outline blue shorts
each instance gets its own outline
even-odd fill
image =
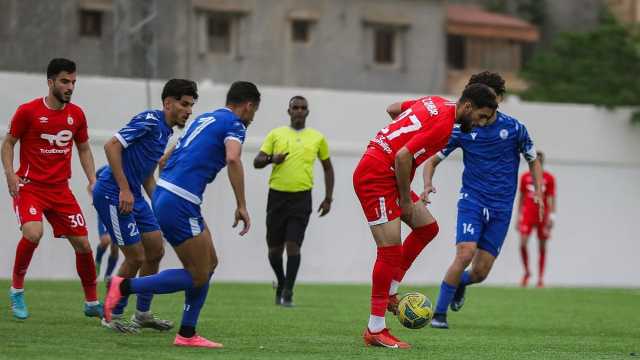
[[[201,214],[200,206],[182,198],[163,188],[158,186],[154,192],[152,201],[154,211],[161,229],[166,240],[174,247],[178,246],[187,240],[200,234],[205,228],[204,220]]]
[[[142,196],[136,197],[134,201],[133,211],[125,215],[121,214],[119,210],[119,201],[118,197],[104,191],[98,180],[93,193],[93,204],[97,211],[100,220],[105,226],[113,242],[120,246],[126,246],[138,243],[141,239],[140,232],[145,233],[160,230],[158,223],[149,205]]]
[[[104,224],[101,220],[99,216],[98,216],[97,222],[98,220],[98,225],[97,223],[99,237],[104,237],[102,236],[108,235],[108,230]]]
[[[458,203],[457,227],[456,244],[463,242],[473,242],[477,243],[478,248],[487,251],[497,258],[508,232],[512,210],[497,210],[485,208],[462,198]]]

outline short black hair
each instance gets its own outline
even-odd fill
[[[461,103],[465,101],[470,101],[474,107],[478,108],[482,108],[486,107],[496,111],[498,105],[495,92],[489,86],[482,84],[470,84],[465,88],[459,101]]]
[[[298,95],[296,95],[292,97],[289,101],[289,105],[295,100],[301,100],[309,102],[308,101],[304,96]]]
[[[53,79],[61,72],[65,71],[71,74],[76,72],[76,66],[75,62],[65,58],[53,58],[49,63],[47,67],[47,79]]]
[[[168,97],[172,97],[179,100],[184,96],[192,96],[194,100],[198,99],[197,85],[194,81],[183,79],[171,79],[164,85],[161,96],[162,102]]]
[[[500,74],[493,72],[488,71],[485,71],[472,75],[467,85],[468,86],[472,84],[483,84],[488,86],[494,90],[497,96],[501,96],[505,94],[506,90],[505,81]]]
[[[260,102],[261,95],[257,88],[255,84],[250,82],[244,81],[236,81],[231,85],[227,94],[226,101],[227,104],[241,104],[248,101],[253,102]]]

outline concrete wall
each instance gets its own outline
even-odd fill
[[[180,77],[228,82],[241,78],[273,85],[320,87],[374,91],[443,91],[445,82],[445,14],[442,0],[417,1],[413,0],[198,0],[155,0],[156,18],[141,31],[127,37],[122,29],[135,27],[145,16],[145,1],[124,2],[124,8],[118,10],[114,1],[104,0],[85,1],[81,0],[54,1],[40,0],[0,0],[0,50],[0,71],[44,72],[50,58],[64,56],[77,61],[80,73],[107,76],[171,78]],[[199,51],[206,26],[201,15],[211,11],[234,13],[238,16],[232,31],[233,50],[229,55]],[[397,39],[399,62],[390,66],[373,64],[373,34],[366,20],[404,26],[403,35]],[[103,11],[102,36],[98,38],[78,36],[79,10],[93,3],[100,3]],[[289,14],[293,11],[312,13],[314,20],[309,44],[300,44],[291,42]],[[113,24],[117,13],[122,24],[116,29]],[[149,63],[145,54],[145,44],[150,46]],[[115,37],[121,40],[116,50]],[[149,64],[156,62],[155,71]]]
[[[558,183],[558,209],[557,226],[549,245],[547,282],[553,285],[640,286],[640,278],[636,273],[637,255],[640,251],[635,224],[640,215],[637,201],[640,197],[640,129],[628,123],[629,111],[612,112],[588,106],[523,103],[510,98],[501,109],[516,116],[527,125],[539,148],[547,152],[548,167],[556,175]],[[351,185],[351,174],[369,138],[388,122],[384,110],[388,104],[417,94],[389,94],[259,86],[264,95],[261,107],[250,129],[243,157],[247,175],[247,196],[253,223],[252,231],[241,239],[231,227],[234,205],[233,196],[224,171],[208,189],[205,198],[204,215],[213,232],[221,262],[216,277],[221,280],[269,281],[273,278],[266,256],[264,217],[269,169],[255,171],[250,165],[262,139],[269,129],[287,123],[286,105],[290,96],[301,93],[309,98],[311,113],[307,124],[325,133],[329,141],[336,173],[335,199],[331,213],[325,218],[312,217],[303,248],[300,282],[368,282],[375,255],[375,247]],[[80,76],[73,100],[85,109],[90,123],[92,142],[97,164],[105,163],[102,143],[132,115],[143,110],[146,102],[144,84],[136,80],[109,79]],[[440,281],[454,253],[455,207],[462,166],[461,157],[458,151],[439,167],[435,179],[438,192],[431,209],[440,223],[441,233],[421,256],[407,276],[407,282],[435,283]],[[50,229],[47,225],[45,235],[29,270],[29,278],[67,278],[75,276],[74,255],[64,239],[52,239]],[[0,73],[0,82],[7,85],[0,98],[0,119],[8,119],[19,104],[46,93],[44,76]],[[0,204],[0,227],[5,233],[0,245],[0,277],[9,277],[19,232],[7,192]],[[487,282],[495,284],[516,284],[521,274],[517,234],[511,230],[494,269]],[[95,215],[84,189],[86,182],[74,154],[74,173],[72,186],[88,218],[92,242],[96,244]],[[222,106],[227,85],[200,83],[201,98],[194,110],[199,113]],[[322,170],[317,164],[313,204],[317,207],[323,195]],[[172,250],[168,249],[163,268],[176,266],[178,262]],[[159,98],[161,83],[152,83],[154,97]],[[536,264],[537,258],[533,241],[531,245],[531,264]],[[418,178],[413,188],[418,192],[422,185]]]

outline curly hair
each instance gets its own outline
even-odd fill
[[[500,74],[488,71],[484,71],[479,73],[472,75],[467,84],[467,86],[474,84],[483,84],[488,86],[492,88],[495,92],[497,96],[502,96],[506,91],[505,85],[505,81],[500,75]]]

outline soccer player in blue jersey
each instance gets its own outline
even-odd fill
[[[196,83],[190,80],[172,79],[165,84],[161,95],[163,106],[162,110],[151,110],[142,112],[134,117],[104,145],[109,165],[99,176],[93,194],[93,203],[102,222],[106,227],[112,239],[119,247],[124,255],[124,261],[119,269],[118,276],[127,278],[135,277],[138,272],[140,276],[150,275],[158,272],[160,261],[164,253],[163,240],[158,221],[142,193],[143,187],[150,199],[156,187],[154,173],[160,159],[173,132],[173,127],[184,127],[192,112],[192,108],[198,97]],[[138,294],[136,312],[129,323],[122,317],[127,301],[127,297],[123,298],[113,312],[113,319],[103,320],[103,325],[122,332],[137,332],[139,328],[147,327],[166,331],[174,326],[170,321],[158,319],[150,311],[152,293]]]
[[[117,244],[113,243],[106,227],[98,216],[98,225],[97,225],[99,237],[99,243],[96,248],[95,262],[96,264],[96,273],[99,278],[101,267],[101,263],[105,252],[109,249],[109,253],[104,279],[107,283],[117,263],[119,256],[119,250]],[[99,178],[101,172],[105,170],[108,166],[104,165],[96,171],[96,178]]]
[[[423,200],[428,203],[430,193],[436,193],[432,181],[436,166],[457,148],[461,148],[463,152],[464,171],[462,177],[462,186],[458,203],[456,246],[456,255],[442,282],[433,320],[431,326],[435,328],[448,328],[447,309],[450,305],[453,311],[459,311],[463,304],[466,286],[483,281],[488,275],[496,258],[499,254],[508,230],[517,187],[520,153],[524,156],[535,179],[535,195],[540,217],[544,214],[541,190],[542,170],[534,145],[525,126],[514,118],[497,111],[493,117],[468,133],[461,132],[459,128],[455,128],[446,147],[425,163]],[[468,85],[480,83],[492,87],[500,101],[505,92],[504,81],[498,73],[482,72],[471,77]],[[465,270],[471,263],[471,270]]]
[[[153,199],[153,207],[164,236],[173,247],[183,265],[183,269],[170,269],[151,276],[128,279],[117,276],[113,277],[105,302],[105,317],[109,319],[114,308],[122,296],[134,293],[149,293],[160,294],[185,291],[185,299],[181,326],[173,345],[193,347],[220,348],[224,345],[206,339],[196,334],[196,326],[199,315],[207,296],[210,278],[218,263],[211,233],[201,214],[201,203],[206,186],[213,181],[220,170],[227,166],[229,179],[236,199],[234,228],[241,221],[245,224],[239,235],[245,235],[250,227],[250,219],[246,207],[244,185],[244,172],[241,160],[241,152],[247,127],[252,121],[260,103],[260,94],[253,82],[233,82],[227,94],[226,107],[201,115],[190,124],[171,152],[161,173]]]

